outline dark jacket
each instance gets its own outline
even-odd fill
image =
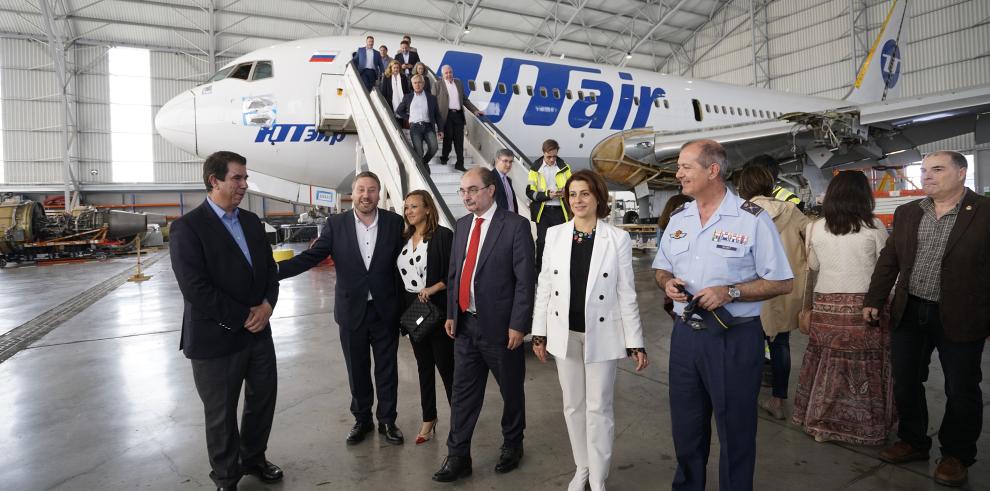
[[[292,277],[308,270],[318,264],[329,256],[333,258],[336,272],[336,281],[334,301],[334,318],[339,326],[352,330],[358,329],[365,314],[370,290],[377,311],[387,325],[398,325],[400,280],[396,266],[397,257],[404,243],[402,236],[404,221],[400,216],[387,210],[379,209],[377,238],[370,266],[366,269],[357,240],[355,225],[356,217],[354,212],[350,211],[329,217],[319,237],[311,248],[288,260],[278,262],[278,275],[280,279]]]
[[[392,100],[393,93],[392,92],[392,83],[391,78],[382,77],[379,81],[379,90],[390,108],[394,111],[396,109],[393,105]],[[400,82],[403,97],[412,91],[412,89],[408,79],[405,75],[400,72]]]
[[[444,122],[439,111],[436,97],[424,89],[423,93],[427,96],[428,113],[431,121],[434,125],[434,131],[441,131],[444,126]],[[411,124],[410,119],[410,107],[416,92],[411,92],[405,95],[398,108],[395,109],[396,115],[406,122]]]
[[[949,340],[959,342],[976,341],[990,336],[990,290],[987,286],[990,275],[990,200],[967,189],[953,228],[950,233],[941,265],[941,292],[940,313],[944,331]],[[909,281],[915,261],[919,225],[924,212],[920,205],[920,199],[896,208],[893,230],[877,262],[863,306],[879,308],[886,301],[892,286],[894,290],[892,317],[894,329],[898,328],[907,304]]]
[[[496,189],[495,196],[495,200],[498,207],[505,210],[508,210],[508,205],[503,184],[497,169],[492,171],[496,174],[495,185]],[[511,194],[516,213],[519,213],[517,197],[510,176],[505,176],[510,188],[509,191]]]
[[[531,200],[530,205],[531,220],[535,222],[539,223],[541,217],[545,202],[552,200],[546,192],[548,188],[540,183],[542,178],[538,170],[543,166],[544,160],[542,156],[532,164],[532,166],[529,171],[526,192],[526,196]],[[563,159],[558,156],[556,160],[556,164],[557,170],[555,180],[558,190],[562,191],[567,180],[571,177],[572,173],[569,166]],[[565,197],[559,198],[564,214],[565,221],[569,220]]]
[[[271,336],[270,325],[260,332],[254,334],[243,328],[251,307],[259,305],[266,299],[273,308],[276,304],[279,290],[274,259],[262,223],[256,215],[241,208],[238,215],[254,266],[249,264],[236,242],[208,203],[204,200],[202,204],[171,223],[169,249],[173,271],[184,301],[180,347],[186,357],[192,359],[205,359],[225,356],[243,349],[251,336],[266,338]]]
[[[439,282],[447,283],[453,237],[453,232],[445,227],[439,225],[427,245],[427,261],[425,287],[432,286]],[[431,296],[430,300],[440,311],[445,313],[447,308],[447,288]]]
[[[393,60],[399,61],[400,65],[404,65],[409,64],[414,66],[421,61],[420,60],[418,53],[410,49],[409,54],[408,52],[409,57],[408,62],[400,50],[393,56]],[[411,74],[411,67],[408,71],[403,68],[403,72],[408,76],[412,75]]]
[[[503,347],[508,341],[508,328],[529,334],[532,326],[536,277],[535,268],[535,250],[529,220],[500,208],[495,211],[480,251],[473,276],[477,311],[483,337]],[[457,323],[460,309],[458,302],[459,287],[467,248],[469,234],[474,215],[469,213],[457,221],[455,230],[448,275],[447,318]]]

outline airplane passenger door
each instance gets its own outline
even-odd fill
[[[331,74],[323,73],[321,77],[316,103],[318,116],[317,127],[323,133],[337,132],[356,133],[356,128],[352,116],[351,110],[344,87],[344,76],[340,74]]]

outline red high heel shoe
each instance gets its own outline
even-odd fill
[[[435,436],[435,431],[437,420],[432,420],[433,425],[427,433],[421,433],[417,435],[415,443],[418,445],[420,445],[428,441],[433,439]]]

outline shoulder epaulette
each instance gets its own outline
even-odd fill
[[[688,203],[684,203],[679,206],[671,212],[670,216],[673,216],[685,210]]]
[[[758,205],[750,201],[745,201],[740,208],[745,211],[755,216],[757,216],[765,210]]]

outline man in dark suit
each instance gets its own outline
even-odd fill
[[[450,261],[446,331],[455,341],[455,364],[451,413],[451,427],[447,442],[448,455],[441,468],[432,478],[437,481],[450,482],[472,474],[470,444],[483,402],[488,373],[492,373],[499,385],[504,405],[501,419],[503,442],[495,472],[509,472],[517,467],[523,455],[523,431],[525,427],[524,361],[523,338],[531,329],[535,286],[534,245],[528,220],[494,205],[495,177],[490,170],[478,166],[462,175],[460,193],[469,214],[457,221]]]
[[[895,401],[899,419],[898,442],[880,453],[880,459],[897,464],[918,460],[927,462],[932,441],[928,434],[929,421],[924,383],[927,379],[932,351],[937,348],[945,380],[946,406],[939,433],[942,457],[934,473],[935,482],[950,486],[963,486],[968,478],[968,467],[974,463],[983,420],[981,381],[981,361],[985,340],[990,333],[990,261],[985,260],[990,253],[990,200],[964,187],[968,163],[958,152],[939,151],[926,156],[922,164],[923,189],[927,197],[898,207],[895,212],[894,228],[879,256],[864,303],[863,315],[866,321],[875,321],[893,286],[891,357]]]
[[[436,97],[424,89],[424,78],[418,74],[412,77],[413,92],[405,95],[402,102],[396,110],[396,115],[408,123],[410,130],[410,135],[415,155],[420,158],[426,173],[430,172],[428,163],[436,153],[438,136],[442,138],[443,134],[442,130],[444,123],[439,111]],[[427,145],[424,154],[424,143]]]
[[[410,49],[410,41],[403,39],[400,44],[400,48],[393,59],[399,61],[404,74],[409,78],[412,74],[412,70],[416,64],[420,62],[420,58],[415,50]]]
[[[443,141],[440,164],[446,165],[453,144],[456,157],[455,169],[465,172],[464,161],[464,130],[466,122],[464,111],[469,110],[480,116],[482,113],[469,100],[459,79],[454,78],[452,67],[445,64],[441,69],[442,78],[438,84],[437,91],[438,103],[441,115],[441,119],[445,121],[443,131],[446,136]]]
[[[208,194],[204,203],[170,224],[170,256],[174,273],[184,300],[180,348],[191,361],[195,385],[204,406],[207,447],[212,471],[209,475],[219,489],[235,489],[242,474],[254,474],[266,482],[275,482],[283,478],[282,470],[266,460],[265,453],[274,415],[277,387],[276,359],[269,321],[278,296],[276,267],[263,225],[256,214],[237,208],[247,190],[246,160],[236,153],[221,151],[209,156],[204,163],[204,181]],[[237,407],[243,382],[245,386],[245,398],[240,431],[237,426]]]
[[[496,189],[495,194],[495,201],[498,207],[512,213],[519,213],[518,208],[518,204],[512,182],[508,175],[512,167],[514,159],[514,155],[512,151],[506,148],[497,151],[494,164],[495,184]]]
[[[366,434],[375,429],[371,413],[376,390],[378,399],[376,414],[379,431],[389,443],[398,445],[404,442],[403,435],[395,424],[397,411],[397,354],[399,335],[399,279],[395,261],[404,243],[402,236],[404,221],[398,214],[378,208],[381,184],[375,173],[365,171],[358,174],[352,184],[353,211],[329,217],[319,237],[311,248],[291,259],[278,263],[280,279],[297,275],[317,265],[329,256],[333,257],[337,274],[334,301],[334,318],[337,323],[352,396],[351,411],[357,421],[346,438],[347,444],[356,444],[364,440]],[[371,375],[371,359],[369,352],[374,354],[374,386]]]
[[[354,54],[353,59],[357,66],[365,88],[369,91],[373,89],[376,81],[380,79],[384,71],[385,67],[382,57],[379,51],[374,48],[374,36],[367,36],[366,41],[366,46],[357,50]]]

